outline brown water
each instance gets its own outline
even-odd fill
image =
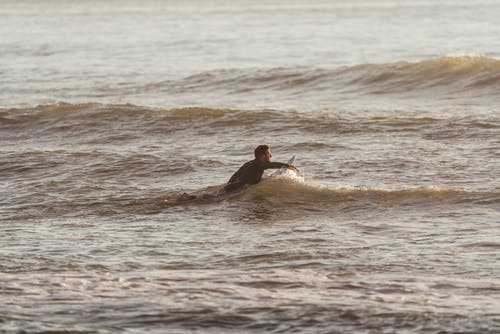
[[[234,333],[289,332],[334,333],[498,333],[500,329],[500,168],[499,137],[500,47],[496,22],[500,8],[495,2],[435,4],[431,2],[291,2],[94,2],[27,1],[0,4],[0,145],[0,332],[67,333],[166,332]],[[251,158],[254,147],[264,142],[272,146],[274,161],[285,161],[294,154],[304,177],[271,177],[237,194],[221,196],[217,192],[240,165]],[[177,201],[186,192],[198,198],[188,201]],[[461,39],[454,36],[461,26]]]

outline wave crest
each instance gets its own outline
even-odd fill
[[[421,88],[438,88],[440,87],[449,92],[456,92],[470,88],[488,88],[497,87],[500,83],[500,60],[490,58],[482,56],[450,56],[413,63],[404,61],[400,62],[378,65],[366,65],[356,66],[346,71],[355,75],[355,79],[348,83],[353,84],[361,83],[366,86],[377,86],[384,89],[383,91],[373,91],[373,93],[396,92],[402,92],[409,91]]]

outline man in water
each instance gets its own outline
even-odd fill
[[[265,169],[271,169],[288,168],[298,172],[298,170],[295,166],[277,162],[271,162],[272,155],[269,145],[259,145],[254,151],[255,159],[247,162],[237,170],[222,190],[224,192],[231,192],[240,189],[242,186],[256,184],[260,182]]]

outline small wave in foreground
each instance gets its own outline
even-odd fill
[[[209,187],[190,194],[184,192],[171,195],[163,200],[168,205],[185,204],[204,204],[217,202],[225,200],[232,202],[242,202],[267,201],[273,202],[278,206],[287,206],[291,204],[300,205],[334,205],[339,202],[359,201],[374,204],[381,203],[392,204],[396,206],[410,204],[418,206],[423,204],[433,202],[454,204],[483,203],[488,199],[488,204],[500,203],[500,194],[493,192],[472,191],[456,188],[430,187],[412,187],[404,189],[388,189],[346,185],[326,185],[305,181],[303,176],[297,176],[292,172],[288,172],[282,176],[264,178],[262,182],[256,185],[246,187],[237,192],[225,194],[221,190],[223,185]]]

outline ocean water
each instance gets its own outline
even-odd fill
[[[496,1],[232,1],[112,1],[1,1],[0,8],[0,333],[500,333],[500,88],[500,3]],[[252,158],[253,150],[259,144],[271,145],[274,161],[285,161],[295,154],[304,179],[288,173],[230,195],[218,196],[218,191],[240,165]],[[184,201],[185,193],[196,195],[195,199]]]

